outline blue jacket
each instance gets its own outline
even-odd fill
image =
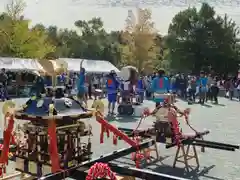
[[[152,80],[151,89],[153,93],[167,93],[169,91],[170,87],[169,79],[166,77],[156,77]]]
[[[151,89],[153,93],[157,93],[161,94],[168,93],[170,88],[170,83],[168,78],[166,77],[155,77],[152,81]],[[154,97],[154,102],[158,102],[159,103],[164,102],[165,99],[162,97]]]
[[[110,93],[117,93],[117,91],[119,87],[119,83],[115,78],[109,77],[108,76],[106,83],[106,88],[109,94]]]
[[[81,72],[79,75],[77,82],[77,86],[78,92],[84,92],[85,90],[85,73]]]
[[[139,79],[137,82],[136,88],[136,92],[139,93],[143,93],[144,91],[144,87],[145,89],[143,79]]]
[[[202,91],[207,91],[207,87],[208,79],[207,77],[200,77],[197,82],[197,85],[199,89],[200,87]]]

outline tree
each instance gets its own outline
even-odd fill
[[[120,51],[119,47],[120,47],[119,41],[120,37],[120,32],[115,32],[107,33],[104,29],[102,20],[99,18],[94,18],[88,21],[84,21],[80,20],[75,22],[75,24],[79,29],[80,31],[82,36],[78,38],[78,47],[77,51],[78,57],[89,59],[98,60],[100,59],[109,61],[116,65],[120,64],[119,63],[120,55]],[[80,46],[82,48],[79,48],[79,44]]]
[[[12,0],[7,4],[6,9],[6,11],[8,16],[11,17],[12,20],[18,20],[23,18],[22,14],[25,8],[26,4],[23,0]]]
[[[131,11],[128,12],[128,16],[126,20],[126,26],[125,30],[122,34],[122,38],[123,44],[121,48],[122,58],[122,65],[132,65],[136,67],[140,70],[151,71],[156,64],[156,60],[158,60],[159,56],[159,47],[157,47],[156,42],[157,31],[154,27],[154,24],[151,19],[151,11],[147,9],[142,9],[138,8],[137,11],[136,15]]]
[[[22,12],[24,8],[25,4],[20,0],[12,1],[7,5],[7,13],[3,14],[0,22],[1,31],[0,29],[0,40],[2,47],[0,52],[2,56],[19,57],[26,58],[43,58],[49,53],[55,51],[55,47],[50,44],[47,40],[47,35],[44,30],[35,28],[29,30],[29,21],[22,16]]]
[[[75,22],[75,24],[79,29],[82,36],[81,37],[81,41],[78,42],[81,43],[81,51],[82,49],[81,55],[88,59],[97,59],[102,56],[101,55],[103,51],[104,47],[104,43],[103,38],[105,41],[105,38],[106,34],[107,34],[103,28],[103,23],[101,19],[99,18],[94,18],[88,21],[84,21],[80,20]]]
[[[217,72],[220,73],[235,71],[238,67],[239,59],[237,45],[238,39],[237,41],[238,30],[235,23],[227,18],[226,14],[224,18],[216,15],[214,9],[207,4],[203,3],[201,8],[198,12],[195,8],[189,8],[175,15],[169,27],[168,34],[166,41],[166,45],[169,49],[168,57],[170,62],[170,66],[174,69],[182,71],[192,71],[197,73],[201,70],[208,70],[210,66],[212,68]]]

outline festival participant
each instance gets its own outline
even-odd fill
[[[215,80],[214,80],[212,85],[211,88],[212,97],[215,104],[218,104],[218,100],[219,88],[217,85],[217,82],[215,77]]]
[[[119,83],[116,78],[116,74],[115,71],[112,70],[108,76],[107,78],[106,85],[107,92],[108,98],[108,114],[114,114],[115,107],[117,100],[117,96],[119,85]]]
[[[5,68],[2,68],[0,74],[0,92],[1,100],[4,101],[6,99],[8,99],[7,85],[8,79],[8,75],[6,73]]]
[[[35,77],[34,83],[30,91],[30,95],[36,95],[34,96],[40,97],[42,93],[43,95],[45,92],[45,86],[43,77],[39,74],[39,75]]]
[[[237,77],[237,80],[235,86],[236,84],[237,92],[237,97],[240,102],[240,77]],[[239,71],[239,73],[240,73],[240,72]]]
[[[196,85],[197,87],[196,82],[195,76],[194,78],[193,76],[189,78],[187,91],[188,93],[188,103],[190,104],[195,103],[196,89]]]
[[[87,107],[87,100],[85,94],[86,96],[85,78],[86,80],[85,73],[85,68],[82,67],[83,61],[82,61],[80,65],[80,73],[78,79],[77,87],[78,89],[78,93],[77,95],[79,100],[83,101],[86,105]]]
[[[169,80],[168,78],[163,75],[165,75],[165,71],[164,69],[160,69],[158,72],[158,75],[152,80],[151,89],[154,94],[154,100],[156,103],[156,107],[160,105],[160,103],[163,103],[165,99],[164,94],[168,93],[169,92],[169,88],[170,84],[169,85]]]
[[[206,96],[206,93],[208,89],[207,87],[208,79],[205,75],[203,71],[201,71],[200,74],[200,76],[197,82],[198,91],[199,95],[199,102],[200,104],[204,104]]]
[[[212,74],[209,74],[207,78],[208,78],[207,86],[208,88],[206,95],[206,103],[209,99],[212,103],[213,99],[213,95],[211,89],[212,91],[212,87],[214,83],[214,81],[212,77]]]
[[[144,77],[140,76],[137,82],[136,88],[136,92],[139,97],[139,103],[143,103],[144,97],[144,93],[145,85],[143,79],[143,78]]]

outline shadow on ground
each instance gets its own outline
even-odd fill
[[[109,122],[111,122],[116,121],[124,123],[131,122],[135,122],[139,120],[139,117],[129,116],[122,116],[118,115],[114,116],[110,115],[108,115],[104,118]]]
[[[202,167],[198,168],[194,166],[191,166],[190,171],[191,172],[187,172],[183,167],[176,167],[174,168],[171,166],[163,163],[163,161],[171,157],[169,156],[162,156],[164,157],[160,157],[160,161],[158,161],[155,159],[149,163],[142,165],[142,168],[150,170],[156,172],[174,176],[180,177],[193,180],[207,179],[218,180],[224,180],[224,179],[219,177],[215,177],[208,175],[210,170],[211,171],[214,167],[215,169],[215,165],[213,165],[206,167]],[[134,162],[132,161],[130,156],[126,156],[115,160],[111,162],[118,164],[121,164],[129,166],[135,166]]]
[[[139,117],[129,116],[116,116],[116,121],[123,122],[123,123],[126,122],[135,122],[139,120]]]
[[[155,168],[151,168],[151,170],[161,173],[162,173],[166,174],[180,177],[194,180],[198,180],[203,178],[207,179],[218,180],[225,180],[219,177],[214,177],[207,175],[211,169],[212,169],[216,166],[215,165],[207,166],[209,167],[204,167],[200,169],[196,169],[196,168],[190,171],[191,172],[187,172],[183,169],[185,168],[177,168],[179,167],[174,168],[168,165],[162,164]]]

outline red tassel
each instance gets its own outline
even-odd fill
[[[105,141],[103,140],[104,138],[104,131],[105,129],[103,125],[101,125],[100,139],[100,144],[101,144]]]
[[[2,164],[6,164],[8,161],[8,157],[10,145],[11,138],[13,129],[14,123],[13,115],[12,114],[9,118],[10,118],[8,121],[8,125],[6,130],[4,132],[3,136],[4,138],[3,147],[0,159],[0,163]],[[7,117],[6,115],[5,119],[9,117]]]
[[[113,135],[113,144],[116,145],[117,145],[117,136],[115,135]]]
[[[103,141],[104,137],[104,134],[102,133],[100,133],[100,144],[104,143],[104,139]]]
[[[4,169],[0,168],[0,177],[4,176],[3,175],[3,170]]]
[[[136,157],[136,153],[132,153],[132,160],[135,161]]]
[[[139,160],[136,160],[135,162],[136,168],[139,168],[140,167],[140,163]]]
[[[108,139],[110,136],[110,132],[107,128],[106,130],[107,135]]]

